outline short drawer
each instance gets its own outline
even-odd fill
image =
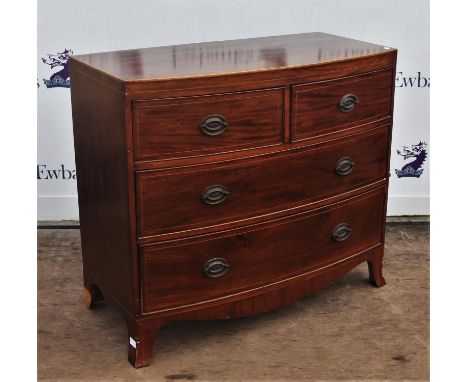
[[[140,237],[169,233],[216,225],[285,209],[341,193],[386,177],[387,155],[389,132],[388,126],[383,126],[373,130],[324,144],[286,151],[278,155],[238,161],[228,164],[216,164],[194,168],[159,171],[136,172],[138,225]]]
[[[190,157],[267,146],[281,143],[283,134],[283,90],[279,88],[235,93],[153,100],[134,101],[133,106],[134,156],[136,160],[146,160]]]
[[[378,189],[367,194],[320,209],[307,212],[226,234],[215,234],[196,238],[149,245],[140,247],[143,306],[144,313],[196,303],[225,296],[280,281],[285,278],[304,273],[335,262],[371,248],[381,242],[384,195],[383,189]]]
[[[295,141],[334,132],[355,125],[390,116],[391,111],[393,84],[391,70],[382,70],[382,71],[355,76],[342,79],[293,86],[292,95],[292,140]]]

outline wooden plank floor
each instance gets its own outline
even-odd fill
[[[367,282],[367,268],[364,263],[330,287],[315,295],[277,311],[247,318],[224,321],[190,321],[173,323],[162,329],[158,335],[153,365],[135,371],[126,360],[127,336],[125,324],[118,312],[105,304],[92,311],[87,310],[82,302],[82,286],[79,229],[38,229],[38,376],[40,381],[302,381],[378,381],[429,380],[429,225],[393,225],[388,227],[384,271],[387,285],[379,289],[371,287]]]

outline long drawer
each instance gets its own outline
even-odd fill
[[[143,301],[143,312],[149,312],[191,304],[221,297],[280,281],[297,274],[301,274],[348,257],[370,248],[381,242],[382,221],[384,204],[384,189],[380,188],[363,195],[323,208],[311,211],[226,233],[219,233],[188,239],[148,245],[140,247],[140,253]]]
[[[190,157],[281,144],[283,136],[283,88],[268,89],[222,94],[150,100],[140,100],[133,103],[133,118],[134,154],[137,161],[146,160]]]
[[[370,131],[324,144],[286,151],[279,155],[258,159],[245,160],[238,162],[164,171],[139,172],[136,176],[138,224],[139,237],[144,237],[216,225],[281,210],[335,195],[386,177],[387,155],[389,132],[388,126],[383,126]]]
[[[296,141],[342,130],[354,125],[360,124],[390,116],[391,112],[393,82],[391,70],[384,70],[376,72],[364,74],[336,80],[324,81],[313,83],[296,85],[292,87],[292,140]]]

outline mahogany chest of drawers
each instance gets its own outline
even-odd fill
[[[128,326],[129,360],[136,368],[150,364],[156,332],[161,326],[173,320],[241,317],[275,309],[331,284],[361,262],[368,262],[371,284],[383,286],[382,268],[396,57],[395,49],[321,33],[303,34],[131,50],[75,56],[70,61],[74,135],[80,214],[85,302],[90,307],[103,298],[122,312]]]

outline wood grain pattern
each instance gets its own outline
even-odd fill
[[[145,160],[167,158],[179,158],[204,155],[255,147],[269,146],[281,143],[283,135],[283,89],[266,89],[254,91],[168,99],[137,101],[133,103],[135,160]],[[224,132],[215,136],[208,136],[201,131],[200,126],[204,119],[210,115],[220,115],[225,119],[228,125]]]
[[[130,204],[128,188],[129,180],[125,130],[124,95],[111,88],[102,86],[97,82],[75,70],[73,63],[70,63],[71,79],[74,83],[71,89],[74,140],[82,250],[85,285],[89,291],[93,289],[89,275],[99,283],[99,287],[111,290],[121,309],[134,313],[134,294],[132,271],[132,253],[129,214]]]
[[[163,98],[181,96],[188,96],[262,89],[279,87],[312,82],[330,80],[366,73],[393,67],[396,61],[396,50],[389,50],[384,53],[368,56],[362,56],[349,60],[329,61],[309,66],[291,67],[253,72],[238,73],[222,76],[222,82],[219,76],[206,76],[186,78],[182,80],[172,79],[167,79],[155,81],[134,81],[121,83],[117,80],[108,78],[104,81],[109,84],[123,86],[127,95],[133,99]],[[98,78],[104,79],[102,76]]]
[[[82,241],[85,302],[90,306],[104,298],[122,312],[128,326],[129,360],[136,368],[150,364],[156,332],[164,325],[177,319],[209,319],[247,316],[277,308],[329,285],[359,263],[368,261],[370,282],[376,286],[383,286],[382,264],[393,104],[393,86],[397,53],[394,49],[320,33],[305,34],[102,53],[71,57],[70,62],[74,131]],[[214,138],[200,134],[199,124],[206,115],[217,113],[228,119],[230,129]],[[201,270],[207,259],[222,257],[231,263],[230,271],[218,279],[206,279]],[[203,204],[200,195],[209,185],[224,185],[231,192],[224,202],[216,206]],[[360,104],[345,116],[336,108],[341,95],[354,92],[359,98]],[[352,227],[351,236],[343,242],[332,241],[329,231],[345,221]],[[336,163],[342,157],[350,157],[354,163],[353,171],[344,177],[336,174]]]
[[[266,159],[248,160],[242,164],[232,163],[221,165],[203,166],[193,169],[137,173],[136,179],[138,199],[139,232],[141,237],[178,231],[219,224],[292,207],[346,191],[386,177],[386,151],[389,131],[387,125],[371,131],[340,139],[324,145],[314,146]],[[225,201],[217,205],[207,205],[201,199],[202,192],[211,185],[223,185],[230,193]],[[351,157],[356,164],[350,174],[341,176],[336,172],[337,162],[344,157]]]
[[[346,128],[354,124],[361,124],[369,120],[382,118],[390,115],[391,109],[392,87],[392,70],[384,70],[378,72],[360,75],[338,80],[326,81],[316,83],[296,85],[292,87],[292,136],[294,141],[320,135]],[[349,93],[357,96],[359,102],[351,112],[342,112],[339,108],[340,99]]]
[[[243,90],[276,87],[284,83],[291,84],[331,79],[377,70],[394,66],[396,61],[396,49],[380,46],[342,37],[319,33],[307,33],[303,34],[198,44],[202,49],[198,53],[197,68],[192,66],[194,55],[187,55],[188,71],[185,65],[174,64],[173,52],[192,50],[194,44],[166,47],[140,49],[72,56],[71,60],[84,71],[93,70],[95,79],[109,86],[117,88],[136,99],[155,98],[207,94],[236,91],[240,85]],[[251,50],[250,58],[244,62],[236,58],[236,52]],[[272,51],[276,51],[286,59],[272,60]]]
[[[148,366],[151,362],[154,347],[155,335],[161,327],[175,320],[190,320],[225,319],[245,317],[274,310],[327,287],[364,261],[371,261],[382,256],[384,246],[380,244],[369,250],[357,253],[352,256],[306,273],[295,276],[280,282],[233,295],[226,299],[213,300],[194,306],[187,306],[153,313],[140,317],[137,321],[128,320],[127,324],[129,335],[137,338],[143,345],[138,352],[129,344],[128,351],[128,358],[130,363],[136,367]]]
[[[238,160],[266,158],[274,156],[281,153],[285,154],[293,152],[298,149],[317,144],[332,142],[340,138],[348,137],[383,126],[391,126],[392,117],[386,117],[384,118],[354,126],[349,128],[299,141],[291,142],[284,142],[285,144],[276,145],[248,150],[242,150],[203,156],[157,160],[134,162],[133,167],[134,171],[139,172],[154,170],[163,171],[176,168],[192,168],[201,165],[210,165],[214,163],[227,163]],[[287,96],[287,92],[285,92],[285,97]]]
[[[191,44],[100,53],[74,56],[79,60],[108,75],[123,81],[142,81],[166,79],[178,79],[192,77],[221,75],[279,69],[286,67],[299,67],[369,56],[389,52],[385,47],[356,40],[316,32],[299,34]]]
[[[319,290],[333,283],[345,274],[340,272],[344,267],[348,271],[365,261],[372,261],[382,258],[384,247],[381,243],[371,248],[334,262],[329,262],[322,267],[315,268],[308,272],[289,277],[276,283],[269,284],[231,295],[227,298],[213,299],[194,305],[181,306],[144,315],[137,320],[142,321],[149,326],[158,324],[158,328],[174,320],[187,319],[203,320],[208,319],[226,319],[238,317],[244,317],[269,311],[293,302],[309,293]],[[369,283],[375,286],[371,281],[373,275],[369,274]],[[324,278],[329,281],[324,283]]]
[[[304,273],[325,264],[354,254],[372,247],[380,242],[383,192],[380,190],[355,199],[345,201],[329,207],[260,225],[215,239],[204,236],[200,238],[145,246],[141,248],[143,295],[143,311],[148,312],[196,303],[211,299],[229,296],[231,294],[281,280],[296,274]],[[209,278],[202,273],[203,265],[209,260],[220,257],[226,259],[232,267],[225,275],[218,278]],[[332,237],[333,228],[342,223],[347,223],[352,229],[351,237],[341,242],[335,241]]]

